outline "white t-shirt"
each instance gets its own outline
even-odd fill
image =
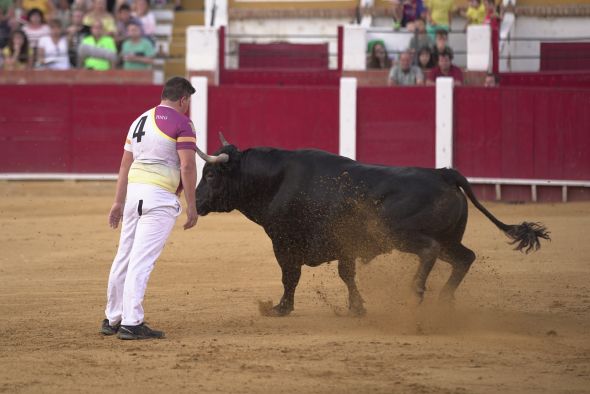
[[[50,35],[50,30],[49,26],[45,24],[38,28],[31,28],[28,24],[23,27],[23,30],[26,35],[29,42],[29,47],[36,48],[41,37],[48,36]]]
[[[64,36],[60,38],[56,45],[50,36],[44,36],[39,40],[38,47],[43,49],[44,53],[44,62],[43,67],[48,69],[57,70],[66,70],[70,68],[70,64],[68,54],[68,45],[67,40]]]
[[[148,11],[145,15],[141,16],[140,16],[136,14],[135,17],[141,22],[144,35],[148,36],[152,36],[155,34],[156,30],[156,19],[154,13],[150,11]]]

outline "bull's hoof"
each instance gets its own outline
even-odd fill
[[[349,310],[351,315],[355,317],[361,317],[365,316],[367,312],[365,308],[361,305],[362,306],[351,307]]]
[[[455,299],[454,294],[446,292],[441,292],[439,296],[439,303],[444,305],[450,308],[453,308],[455,304]]]
[[[289,314],[294,308],[285,307],[283,304],[279,304],[273,307],[272,301],[258,301],[259,312],[263,316],[276,317],[285,316]]]

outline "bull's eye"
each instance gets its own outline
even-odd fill
[[[210,172],[208,172],[205,174],[205,178],[207,182],[209,182],[213,180],[214,178],[214,174]]]

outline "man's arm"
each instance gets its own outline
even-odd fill
[[[130,152],[125,150],[123,154],[119,171],[114,202],[109,213],[109,224],[113,229],[117,228],[120,221],[123,215],[123,208],[126,196],[128,180],[128,174],[133,161],[133,154]]]
[[[180,160],[181,179],[187,204],[187,220],[183,227],[185,230],[193,227],[196,225],[198,218],[198,214],[196,210],[196,200],[195,196],[196,180],[197,176],[196,171],[196,167],[195,152],[191,149],[180,149],[182,150],[177,150]]]

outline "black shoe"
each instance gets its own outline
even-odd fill
[[[100,331],[103,335],[108,336],[115,335],[118,331],[120,327],[120,323],[116,324],[115,326],[111,326],[108,319],[104,319],[102,323],[101,329]]]
[[[134,326],[122,325],[120,326],[117,337],[124,340],[145,339],[160,339],[165,337],[164,332],[150,329],[147,325],[142,323],[141,325]]]

